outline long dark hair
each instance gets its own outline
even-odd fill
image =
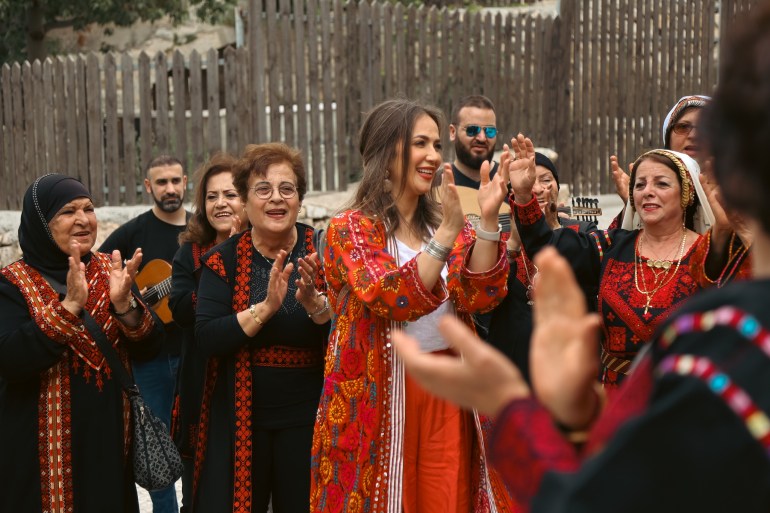
[[[349,208],[361,210],[365,215],[385,220],[389,232],[393,233],[399,226],[402,221],[394,201],[405,191],[406,180],[400,180],[399,191],[389,191],[386,182],[389,168],[398,154],[399,146],[402,158],[402,169],[406,171],[409,165],[412,134],[417,119],[423,115],[427,115],[438,125],[440,135],[443,124],[443,114],[437,109],[408,99],[392,99],[380,103],[367,113],[359,135],[359,149],[363,162],[363,175],[354,199],[349,203]],[[433,190],[431,193],[420,197],[415,215],[409,229],[427,241],[430,236],[430,229],[437,228],[441,220],[441,209]]]
[[[217,233],[208,220],[205,207],[208,181],[213,176],[226,172],[234,174],[235,159],[228,154],[220,152],[215,154],[206,162],[196,170],[195,175],[194,212],[189,221],[186,228],[179,236],[179,243],[192,242],[201,245],[207,245],[216,239]]]

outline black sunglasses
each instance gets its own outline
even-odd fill
[[[488,126],[482,127],[478,125],[468,125],[464,127],[466,135],[469,137],[476,137],[480,133],[483,127],[485,136],[489,139],[495,138],[498,132],[496,127],[492,126]]]

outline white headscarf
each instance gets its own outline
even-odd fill
[[[628,230],[633,230],[641,227],[641,219],[633,203],[633,189],[636,170],[639,160],[651,154],[655,154],[670,159],[679,170],[682,183],[682,196],[698,196],[698,205],[693,220],[694,221],[692,229],[700,234],[704,234],[713,226],[715,219],[706,195],[699,181],[700,169],[696,161],[686,154],[665,149],[655,149],[641,155],[634,164],[629,186],[629,196],[626,206],[621,228]],[[689,204],[689,198],[685,201],[681,203]]]
[[[672,126],[678,119],[684,110],[691,107],[704,107],[711,99],[711,97],[703,95],[689,95],[680,98],[674,106],[670,110],[665,118],[662,129],[663,141],[664,147],[669,148],[669,143],[670,133],[673,127]]]

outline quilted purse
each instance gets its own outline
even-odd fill
[[[181,457],[167,427],[149,408],[145,403],[136,384],[132,380],[113,347],[109,344],[103,331],[88,313],[84,311],[84,323],[122,386],[130,403],[132,436],[132,447],[131,452],[135,483],[149,491],[159,490],[168,487],[181,477],[183,470]]]

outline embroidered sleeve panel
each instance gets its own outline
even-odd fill
[[[218,251],[208,256],[204,263],[208,267],[212,270],[226,282],[229,282],[225,266],[223,261],[222,256]]]
[[[142,317],[137,325],[133,327],[128,326],[118,320],[115,323],[121,332],[130,340],[134,341],[146,338],[154,329],[154,320],[147,307],[143,307]]]
[[[440,281],[432,292],[424,286],[417,271],[416,259],[412,259],[399,267],[395,259],[387,250],[387,240],[384,225],[374,222],[359,211],[349,211],[336,216],[330,224],[328,231],[329,248],[326,253],[333,257],[334,261],[330,267],[341,285],[348,284],[355,295],[379,316],[399,321],[412,321],[434,310],[448,297]],[[330,283],[336,281],[334,276],[328,276]]]
[[[41,320],[46,324],[48,329],[43,330],[51,339],[59,343],[66,344],[72,338],[84,332],[85,327],[81,318],[65,309],[59,300],[54,299],[47,304],[42,310]]]
[[[489,457],[508,488],[519,503],[528,504],[538,491],[544,474],[549,471],[574,471],[579,467],[580,459],[574,448],[556,428],[548,412],[533,398],[511,401],[497,419],[493,433]]]
[[[468,267],[475,239],[471,226],[468,222],[453,246],[452,253],[448,261],[449,269],[448,288],[458,311],[471,312],[486,312],[495,307],[507,295],[507,280],[510,267],[507,257],[505,243],[501,241],[498,245],[497,261],[493,267],[486,271],[477,273],[472,272]]]
[[[517,217],[522,225],[527,226],[535,224],[543,215],[538,203],[537,198],[533,196],[532,200],[525,205],[520,205],[511,199],[511,207],[512,211],[515,211]]]

